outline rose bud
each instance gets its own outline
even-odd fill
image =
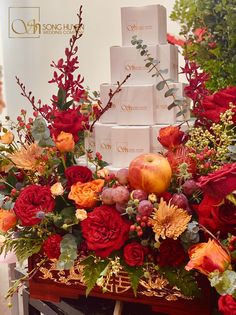
[[[56,145],[57,149],[61,152],[70,152],[74,150],[75,144],[73,137],[74,136],[70,133],[68,133],[61,131],[61,132],[58,136],[56,140]]]
[[[208,243],[199,243],[191,247],[188,252],[190,259],[189,263],[184,268],[188,271],[192,269],[197,269],[202,273],[208,276],[212,272],[216,270],[222,272],[226,270],[231,261],[230,257],[227,253],[217,241],[213,239],[209,239]]]
[[[159,134],[158,140],[162,145],[164,147],[168,149],[174,149],[178,146],[183,143],[185,137],[185,133],[182,131],[181,131],[179,126],[167,126],[169,127],[164,127],[160,129]]]
[[[17,222],[17,218],[14,212],[15,211],[9,210],[4,210],[0,209],[0,232],[4,232],[3,233],[7,232],[7,231],[15,226]]]
[[[14,140],[14,136],[12,132],[8,131],[7,132],[3,134],[0,138],[0,143],[5,144],[11,144],[13,141]]]

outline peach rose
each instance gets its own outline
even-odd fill
[[[231,261],[230,257],[227,253],[217,241],[213,239],[212,241],[211,239],[206,243],[199,243],[191,247],[188,252],[189,254],[190,260],[184,268],[188,271],[192,269],[197,269],[202,273],[206,275],[216,270],[222,271],[226,270]]]
[[[54,196],[58,196],[63,195],[64,191],[62,184],[60,182],[56,182],[58,183],[53,184],[50,189],[51,190],[51,194]]]
[[[3,134],[0,138],[0,142],[3,144],[11,144],[13,141],[14,140],[14,136],[12,132],[11,131],[7,131],[7,132]]]
[[[6,210],[0,209],[0,231],[5,233],[10,229],[16,225],[17,219],[16,215],[15,214],[12,210]]]
[[[61,152],[70,152],[74,150],[75,144],[73,136],[71,133],[67,133],[63,131],[61,131],[56,140],[56,145],[57,149]]]
[[[86,183],[81,183],[79,182],[71,186],[71,190],[69,194],[68,198],[74,200],[77,205],[82,208],[90,208],[96,205],[96,204],[98,200],[98,194],[102,189],[104,185],[104,180],[101,179],[97,179]]]
[[[82,221],[86,219],[87,217],[87,211],[83,209],[78,209],[76,210],[76,214],[75,214],[77,219],[80,221]]]

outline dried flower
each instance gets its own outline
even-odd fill
[[[152,214],[152,218],[149,219],[150,224],[152,225],[152,228],[156,235],[156,238],[162,237],[164,240],[166,237],[176,239],[186,230],[188,224],[191,219],[191,215],[188,214],[187,211],[177,207],[178,206],[167,204],[161,197],[160,203],[158,209],[154,209],[154,213]]]
[[[36,143],[29,144],[27,144],[18,151],[12,154],[8,155],[8,157],[15,165],[17,167],[20,169],[35,171],[38,171],[39,163],[39,159],[42,154],[43,150],[43,149],[39,147]]]

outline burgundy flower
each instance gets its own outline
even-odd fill
[[[87,243],[88,249],[95,251],[95,254],[102,257],[106,257],[110,255],[113,251],[120,249],[128,238],[130,225],[126,220],[121,217],[121,216],[115,208],[111,206],[107,206],[103,205],[94,209],[92,212],[88,213],[88,218],[81,222],[82,234],[85,239]]]
[[[55,110],[54,113],[54,118],[52,124],[52,132],[55,137],[56,138],[61,131],[67,132],[72,134],[75,142],[79,140],[78,132],[83,130],[85,126],[84,125],[86,122],[86,118],[80,112],[79,106],[78,108],[70,109],[63,111]]]
[[[236,315],[236,301],[231,295],[227,294],[228,295],[224,295],[219,298],[218,303],[219,310],[225,315]]]
[[[69,190],[72,185],[78,183],[76,182],[84,183],[88,182],[92,180],[92,172],[88,167],[84,166],[70,166],[65,170],[65,174],[67,181],[67,185]]]
[[[20,219],[23,226],[30,226],[34,225],[39,224],[43,216],[39,214],[42,214],[54,211],[55,202],[51,194],[50,188],[46,186],[34,185],[30,185],[22,190],[14,205],[14,209],[16,216]]]
[[[132,266],[139,266],[143,265],[144,260],[146,255],[148,251],[147,247],[142,246],[142,245],[137,242],[134,241],[134,242],[127,244],[124,248],[124,259],[127,265]]]
[[[49,259],[58,259],[61,253],[60,250],[60,245],[62,238],[63,237],[57,234],[55,234],[50,236],[44,241],[43,245],[43,249],[46,255]]]
[[[157,262],[161,267],[165,266],[176,267],[182,264],[186,261],[187,257],[187,256],[179,240],[175,240],[171,239],[168,238],[163,241],[160,246],[159,250],[159,254],[157,258]]]

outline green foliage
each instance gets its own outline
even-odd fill
[[[76,238],[71,234],[66,234],[63,238],[60,244],[60,249],[61,253],[58,261],[57,264],[58,269],[68,269],[72,268],[77,257],[77,246]]]
[[[144,274],[143,268],[141,267],[133,267],[125,265],[124,267],[125,269],[128,273],[132,288],[135,296],[137,296],[137,291],[139,284],[140,280]]]
[[[93,256],[89,256],[81,262],[81,266],[82,264],[84,266],[83,273],[84,278],[86,285],[86,296],[88,296],[91,291],[96,284],[97,281],[104,270],[105,270],[109,263],[109,260],[97,260],[99,259]]]
[[[171,286],[175,286],[179,288],[182,293],[183,294],[188,297],[198,297],[200,294],[200,290],[194,275],[194,272],[189,271],[191,272],[185,270],[184,267],[180,268],[177,269],[168,267],[169,268],[161,268],[159,271],[164,274],[164,276],[169,282]]]
[[[170,16],[172,20],[180,22],[181,30],[180,34],[185,36],[186,40],[191,42],[191,45],[187,45],[184,50],[184,54],[191,60],[196,61],[201,67],[205,71],[210,74],[210,79],[207,83],[207,87],[213,92],[231,85],[236,85],[236,9],[236,0],[176,0],[173,11]],[[193,32],[198,28],[202,28],[206,29],[206,32],[201,40]]]
[[[26,237],[28,236],[22,237],[24,236],[16,238],[10,237],[5,240],[3,245],[0,250],[2,254],[4,252],[14,251],[16,255],[19,262],[22,263],[34,254],[39,252],[41,248],[42,242],[42,240],[38,238]]]
[[[220,295],[230,294],[236,297],[236,272],[231,270],[227,270],[222,273],[219,273],[219,271],[216,271],[210,274],[209,281],[210,279],[211,286],[215,287],[215,288]]]

